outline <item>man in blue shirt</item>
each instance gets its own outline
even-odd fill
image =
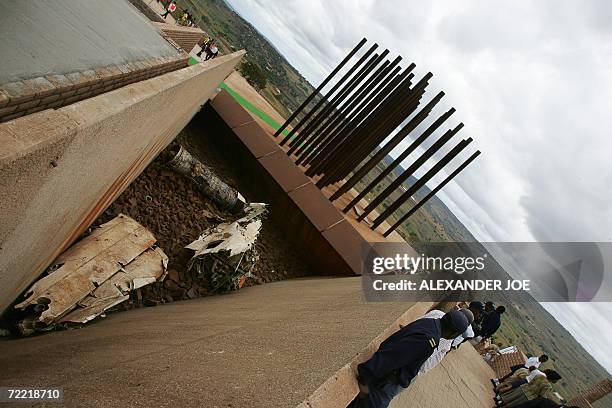
[[[441,319],[419,319],[402,328],[381,343],[377,352],[367,361],[358,366],[358,381],[361,392],[349,406],[351,408],[386,408],[392,399],[411,383],[412,379],[417,375],[421,366],[429,357],[438,346],[440,338],[453,339],[465,331],[469,324],[465,315],[459,311],[455,310],[445,314]]]
[[[477,334],[481,336],[483,340],[490,337],[498,330],[501,325],[501,316],[505,311],[505,306],[498,306],[496,309],[484,315],[481,325],[481,330]]]

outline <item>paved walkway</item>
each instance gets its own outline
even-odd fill
[[[143,0],[152,10],[158,14],[162,14],[165,10],[161,2],[160,2],[156,0]],[[166,23],[170,24],[174,24],[177,22],[176,21],[172,15],[173,14],[169,14],[165,19]],[[177,5],[177,10],[179,9]]]
[[[235,293],[174,303],[113,314],[82,329],[50,333],[36,337],[0,342],[0,386],[55,386],[64,388],[66,407],[201,407],[280,408],[295,407],[362,350],[410,307],[411,303],[365,303],[361,291],[361,278],[316,278],[284,281],[243,289]]]
[[[445,357],[441,364],[424,375],[419,377],[401,394],[393,401],[390,408],[493,408],[493,392],[490,379],[494,377],[494,372],[470,344],[465,343],[457,350],[452,352]]]

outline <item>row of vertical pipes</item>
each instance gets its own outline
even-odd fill
[[[436,138],[436,132],[455,111],[453,107],[440,116],[417,136],[412,134],[427,118],[444,96],[441,91],[421,107],[421,103],[433,74],[427,73],[414,83],[413,62],[402,70],[400,55],[392,61],[387,60],[388,50],[377,53],[378,44],[373,44],[352,65],[348,65],[368,41],[364,37],[307,98],[275,133],[275,138],[287,133],[279,144],[288,146],[287,153],[297,164],[306,167],[305,174],[317,180],[316,184],[320,189],[333,184],[339,187],[329,199],[334,202],[355,187],[401,143],[407,144],[406,148],[350,201],[343,209],[345,213],[353,208],[397,169],[425,140]],[[375,229],[412,198],[414,194],[469,146],[473,138],[461,139],[449,151],[417,180],[413,175],[461,130],[463,122],[439,136],[422,154],[411,162],[390,184],[374,197],[358,216],[359,221],[363,220],[397,191],[402,191],[402,195],[390,204],[371,222],[370,227]],[[382,234],[387,236],[404,222],[473,161],[481,152],[476,150],[442,181],[411,208]],[[326,93],[322,91],[346,66],[345,72]],[[406,182],[416,180],[406,189]],[[287,129],[295,121],[294,127]]]

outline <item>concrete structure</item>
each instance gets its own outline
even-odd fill
[[[201,29],[193,27],[188,27],[180,26],[164,23],[153,22],[153,25],[162,31],[164,36],[172,40],[183,50],[188,53],[189,53],[200,40],[203,37],[204,33]]]
[[[495,371],[497,378],[501,378],[510,373],[513,366],[525,363],[527,359],[521,350],[515,352],[502,354],[497,357],[491,364],[492,369]]]
[[[0,310],[4,310],[40,275],[53,259],[74,242],[120,193],[185,126],[239,61],[245,52],[239,52],[143,81],[55,110],[47,110],[0,124],[0,193],[3,198],[0,202]]]
[[[568,405],[572,405],[576,406],[580,408],[591,408],[593,403],[594,403],[607,395],[612,392],[612,378],[607,378],[594,385],[588,389],[582,392],[578,396],[574,398],[569,401]]]
[[[205,298],[114,314],[101,321],[79,330],[50,333],[46,335],[0,343],[0,384],[40,384],[64,387],[66,407],[156,406],[161,407],[296,407],[304,408],[345,407],[358,392],[353,370],[356,364],[368,358],[381,341],[404,324],[421,316],[433,304],[385,303],[367,303],[362,298],[359,277],[302,279],[278,282],[244,289],[232,294]],[[430,378],[418,379],[414,389],[409,389],[409,398],[429,401],[431,390],[445,391],[430,401],[446,401],[437,407],[451,406],[462,408],[489,408],[491,395],[490,369],[468,344],[464,346]],[[465,384],[453,385],[457,377],[466,375],[466,368],[471,373]]]
[[[139,81],[188,66],[188,55],[172,40],[166,41],[161,37],[167,36],[125,0],[116,0],[89,3],[61,0],[54,2],[26,2],[6,4],[0,31],[4,39],[0,45],[0,123],[47,109],[61,107]],[[196,33],[199,29],[190,29],[189,43]],[[177,35],[177,39],[186,46],[184,35]]]
[[[0,84],[54,74],[60,74],[90,70],[98,68],[161,57],[173,57],[179,55],[176,49],[161,38],[148,19],[126,0],[84,1],[60,0],[29,2],[16,2],[8,0],[0,0],[0,7],[3,11],[0,32],[2,39],[0,43]]]

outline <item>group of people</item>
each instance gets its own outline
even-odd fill
[[[199,52],[196,55],[201,58],[203,53],[207,53],[206,54],[205,60],[214,59],[219,53],[218,47],[217,47],[212,38],[208,37],[203,37],[198,44],[201,48]]]
[[[191,27],[197,27],[196,21],[194,17],[188,9],[183,9],[179,16],[176,19],[176,23],[179,25]],[[174,13],[177,9],[177,5],[175,0],[172,0],[168,2],[164,2],[164,12],[160,14],[165,20],[169,14]],[[158,3],[163,0],[157,0]]]
[[[491,379],[496,393],[494,398],[496,406],[515,408],[553,408],[566,407],[560,397],[553,389],[552,384],[557,382],[562,378],[556,370],[548,369],[544,369],[540,370],[540,365],[550,359],[544,354],[538,357],[535,356],[529,357],[525,363],[511,367],[511,372],[504,377],[499,379]]]
[[[358,396],[350,403],[349,408],[384,408],[419,375],[423,375],[438,365],[447,354],[468,340],[474,343],[479,343],[491,338],[501,325],[501,317],[505,311],[505,306],[497,306],[492,302],[474,301],[445,313],[440,310],[432,310],[420,318],[401,328],[380,344],[379,348],[370,359],[357,366],[357,381],[360,391]],[[496,406],[520,408],[555,407],[563,407],[551,385],[562,377],[554,370],[538,370],[539,365],[549,359],[544,355],[539,357],[532,357],[523,365],[512,367],[512,372],[506,377],[499,379],[492,379],[496,390],[495,402]],[[502,344],[496,344],[498,351]],[[498,353],[488,350],[493,355]]]

